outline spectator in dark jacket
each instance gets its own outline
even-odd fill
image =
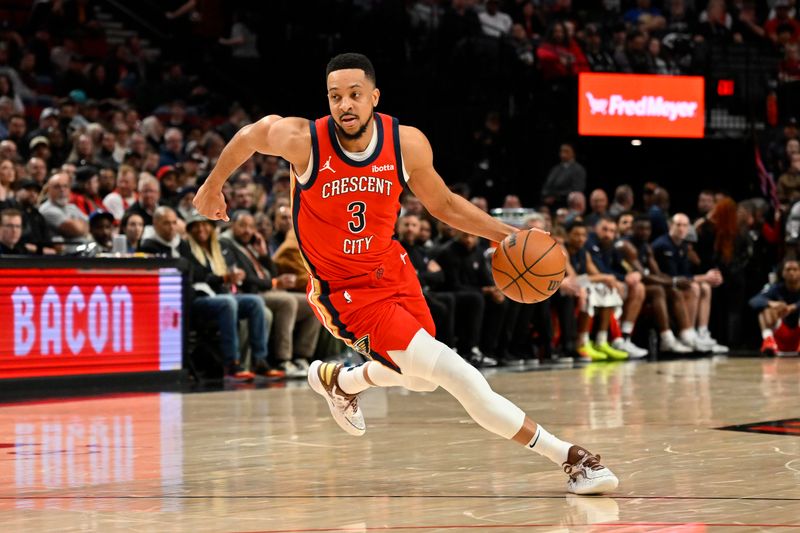
[[[752,309],[759,313],[758,318],[763,340],[761,353],[765,355],[776,355],[778,351],[789,352],[797,352],[800,344],[800,327],[798,323],[798,306],[800,302],[800,264],[797,260],[791,259],[784,262],[781,271],[781,281],[766,287],[762,292],[750,299],[749,304]]]

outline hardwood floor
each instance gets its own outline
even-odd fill
[[[595,364],[574,369],[487,373],[490,383],[554,434],[598,452],[620,478],[620,488],[608,497],[578,497],[565,495],[565,475],[546,459],[488,433],[473,423],[455,400],[441,390],[425,395],[397,389],[370,390],[361,401],[369,429],[363,438],[349,437],[334,424],[323,401],[301,382],[280,388],[189,394],[140,394],[0,405],[0,520],[4,531],[186,531],[190,532],[287,531],[747,531],[800,529],[800,424],[790,420],[800,418],[800,359],[715,359],[650,363]],[[750,432],[716,429],[756,423]],[[756,424],[787,419],[783,424]]]

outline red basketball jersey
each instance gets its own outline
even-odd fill
[[[377,143],[372,154],[363,161],[353,160],[344,153],[336,138],[334,119],[329,116],[310,122],[313,156],[312,172],[304,185],[292,179],[293,223],[300,247],[312,277],[326,281],[340,281],[371,273],[383,265],[389,254],[398,255],[397,242],[393,240],[397,216],[400,209],[399,198],[405,184],[399,140],[399,121],[389,116],[375,113],[374,126],[377,131]]]

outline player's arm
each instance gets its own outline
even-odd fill
[[[502,241],[506,236],[520,230],[493,218],[462,197],[451,192],[433,166],[433,153],[427,138],[417,128],[401,126],[400,135],[404,164],[409,176],[408,185],[430,213],[436,218],[459,230],[497,242]]]
[[[282,157],[297,167],[303,167],[308,159],[311,147],[309,126],[307,120],[294,117],[283,118],[276,115],[269,115],[252,124],[242,127],[224,148],[215,166],[195,197],[193,204],[201,214],[211,219],[219,219],[228,220],[225,201],[221,191],[223,185],[230,175],[256,152],[264,154]]]
[[[587,277],[589,281],[604,284],[612,288],[616,287],[617,281],[615,275],[602,273],[593,261],[589,252],[584,252],[586,255],[586,263]]]

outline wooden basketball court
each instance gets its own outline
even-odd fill
[[[489,374],[490,383],[557,435],[582,444],[600,455],[621,479],[619,490],[608,497],[577,497],[564,494],[565,475],[543,458],[481,430],[444,391],[421,395],[397,389],[369,391],[362,401],[369,430],[363,438],[349,437],[334,424],[323,401],[302,382],[283,387],[186,394],[147,394],[0,405],[0,521],[3,531],[277,532],[366,531],[739,531],[800,530],[800,421],[800,380],[800,359],[717,359],[650,363],[597,364],[576,368],[521,372],[502,371]],[[746,431],[717,429],[750,424]]]

